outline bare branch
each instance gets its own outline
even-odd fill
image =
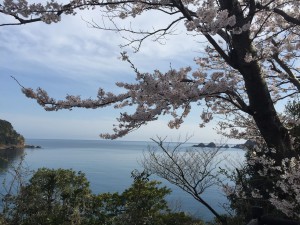
[[[167,180],[171,183],[174,184],[194,197],[198,201],[206,207],[222,222],[224,222],[221,217],[201,196],[205,190],[212,186],[217,184],[218,182],[216,171],[217,168],[222,159],[218,158],[220,153],[218,148],[206,150],[202,149],[188,149],[181,147],[183,143],[175,144],[173,147],[169,146],[165,146],[164,140],[159,138],[156,140],[152,139],[158,146],[161,151],[157,151],[149,147],[148,152],[144,156],[142,164],[146,171],[159,176]]]
[[[122,35],[122,38],[128,41],[128,43],[124,45],[120,46],[122,47],[131,46],[135,49],[135,52],[138,52],[141,46],[143,41],[144,41],[150,37],[154,37],[153,41],[160,42],[161,38],[165,38],[166,35],[170,35],[174,32],[172,29],[178,22],[184,19],[184,17],[179,17],[179,18],[173,21],[168,25],[164,28],[158,28],[153,31],[135,30],[134,30],[130,28],[121,28],[112,20],[115,18],[109,18],[110,22],[113,24],[114,28],[103,26],[101,26],[95,22],[93,21],[91,22],[85,21],[94,28],[102,30],[112,31],[121,33],[123,32],[137,35],[143,37],[137,38],[132,38],[126,37]],[[136,48],[132,45],[136,43],[138,43]]]

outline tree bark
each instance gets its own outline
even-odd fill
[[[257,61],[253,61],[248,63],[244,60],[246,53],[251,53],[255,56],[255,50],[254,50],[249,37],[249,32],[244,32],[241,34],[232,36],[234,50],[236,55],[235,62],[236,60],[237,67],[244,79],[247,94],[248,94],[250,110],[258,128],[268,147],[276,149],[278,154],[286,157],[291,155],[293,151],[289,134],[287,129],[283,125],[278,116],[276,111],[267,85],[263,76],[263,71]]]

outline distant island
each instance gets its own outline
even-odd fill
[[[206,145],[204,143],[196,144],[198,145],[193,145],[193,147],[206,147],[213,148],[217,147],[215,143],[211,142],[210,143]]]
[[[10,122],[3,120],[0,119],[0,150],[5,149],[14,149],[33,148],[41,148],[40,146],[28,145],[25,144],[25,138],[14,129]]]
[[[253,147],[257,144],[254,141],[248,140],[243,144],[237,144],[231,147],[232,148],[240,148],[238,149],[251,148]],[[193,147],[201,147],[216,148],[216,147],[221,148],[230,148],[229,145],[217,146],[214,142],[210,142],[209,144],[200,143],[192,146]]]

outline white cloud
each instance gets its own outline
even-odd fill
[[[51,73],[54,78],[63,77],[84,82],[92,81],[102,79],[106,81],[110,79],[113,83],[119,79],[126,80],[129,74],[132,74],[132,70],[128,64],[119,60],[119,52],[124,50],[117,47],[124,42],[119,33],[90,28],[85,21],[92,21],[101,22],[101,17],[96,9],[95,11],[84,11],[75,16],[63,16],[61,23],[48,25],[43,23],[36,23],[23,26],[2,27],[0,35],[0,46],[2,50],[0,54],[0,60],[2,67],[7,69],[13,67],[17,71],[25,73],[36,73],[37,70],[44,70],[38,76],[47,76]],[[131,54],[132,61],[137,64],[141,71],[151,72],[155,69],[161,69],[165,70],[169,69],[170,63],[176,68],[193,64],[192,60],[197,53],[196,52],[199,47],[195,40],[195,37],[186,35],[184,26],[180,23],[177,27],[176,35],[168,37],[165,46],[153,41],[149,38],[143,44],[140,52],[136,54]],[[137,29],[145,28],[150,30],[154,27],[165,27],[170,21],[170,17],[163,15],[154,15],[151,12],[132,20],[133,27]],[[121,26],[130,22],[120,20]],[[149,18],[157,18],[154,20],[149,20]],[[167,21],[163,25],[161,21]],[[131,34],[123,34],[128,37]],[[130,47],[125,49],[130,51]]]

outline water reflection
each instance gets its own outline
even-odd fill
[[[4,174],[5,172],[9,167],[9,166],[14,164],[14,162],[21,160],[22,156],[25,154],[24,149],[3,149],[5,150],[0,150],[0,175]]]

